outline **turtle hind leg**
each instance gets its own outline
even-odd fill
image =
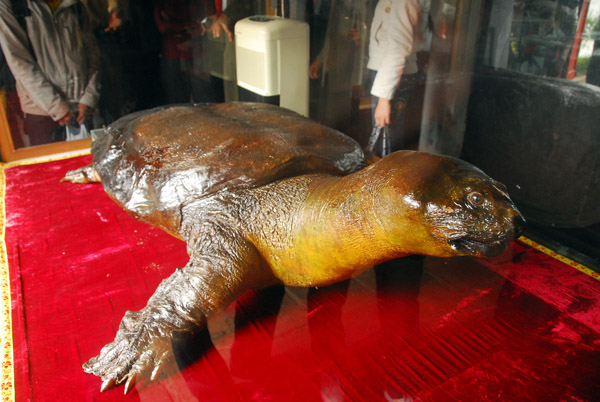
[[[92,164],[78,169],[67,172],[65,176],[60,182],[69,182],[82,184],[89,183],[101,182],[100,178]]]

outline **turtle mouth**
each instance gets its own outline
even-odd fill
[[[500,255],[505,251],[511,241],[507,239],[493,240],[479,240],[467,238],[458,238],[460,239],[448,240],[448,243],[452,249],[464,255],[468,255],[488,257],[495,257]]]
[[[512,240],[516,239],[524,233],[526,226],[525,220],[520,215],[512,219],[507,229],[499,232],[489,231],[476,231],[459,234],[446,240],[450,247],[455,251],[463,255],[469,255],[481,257],[495,257],[501,255],[508,247]]]

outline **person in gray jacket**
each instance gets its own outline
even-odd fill
[[[6,55],[7,62],[16,80],[18,94],[25,120],[25,132],[29,137],[31,145],[43,144],[60,138],[52,138],[52,134],[59,125],[82,124],[91,118],[99,99],[99,51],[92,32],[84,5],[78,0],[67,0],[48,2],[44,0],[0,0],[0,44]]]

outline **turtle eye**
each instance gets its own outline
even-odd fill
[[[483,196],[481,193],[477,192],[472,192],[467,195],[467,201],[473,206],[477,207],[482,205],[484,200]]]

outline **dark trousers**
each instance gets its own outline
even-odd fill
[[[34,115],[25,113],[24,118],[24,131],[28,136],[30,141],[30,145],[39,145],[64,140],[64,128],[62,127],[49,116]]]

